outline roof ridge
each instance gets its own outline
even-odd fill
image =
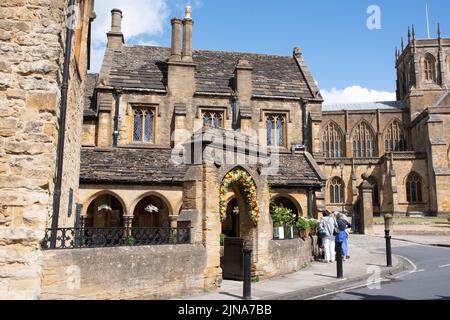
[[[218,50],[198,49],[194,49],[193,52],[211,53],[215,53],[236,54],[252,55],[257,56],[272,57],[285,58],[293,58],[292,56],[288,55],[267,54],[261,53],[250,52],[234,51]],[[124,48],[147,48],[164,49],[171,50],[171,48],[169,47],[157,46],[149,45],[129,44],[130,45],[125,45]]]
[[[388,100],[384,101],[373,101],[355,102],[344,102],[332,103],[328,103],[324,102],[324,105],[330,106],[331,105],[352,105],[371,104],[378,104],[397,103],[402,103],[403,105],[403,101],[399,100],[393,100],[391,101]]]

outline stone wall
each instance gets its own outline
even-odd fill
[[[312,260],[312,250],[313,242],[311,238],[304,239],[278,240],[273,240],[269,241],[269,250],[271,258],[271,266],[266,271],[265,277],[269,277],[291,273],[298,271],[308,265]]]
[[[44,251],[43,263],[42,299],[159,299],[198,292],[202,292],[204,283],[203,275],[206,259],[206,251],[203,245],[170,245],[166,246],[156,246],[109,248]]]
[[[40,291],[41,255],[38,245],[44,236],[44,230],[50,223],[52,208],[56,161],[56,152],[58,136],[58,127],[66,30],[66,19],[67,1],[59,0],[3,0],[0,4],[0,258],[0,298],[19,299],[35,299],[39,297]],[[61,206],[62,216],[67,215],[68,207],[68,190],[73,189],[75,194],[78,184],[79,141],[81,134],[83,65],[86,65],[85,59],[77,61],[80,65],[75,65],[74,44],[71,62],[68,104],[65,163]],[[85,26],[90,18],[86,18],[81,24]],[[90,16],[90,12],[85,12],[85,18]],[[87,34],[87,27],[83,32]]]

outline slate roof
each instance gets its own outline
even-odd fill
[[[156,148],[152,149],[144,148],[99,148],[83,147],[81,151],[81,159],[80,182],[86,184],[92,183],[95,184],[101,183],[108,184],[113,183],[118,184],[151,185],[155,184],[164,185],[181,184],[187,169],[187,165],[177,165],[171,162],[171,149],[167,148]],[[280,157],[280,166],[277,174],[269,176],[269,183],[274,186],[291,187],[312,186],[319,186],[321,183],[320,177],[303,154],[282,154]]]
[[[306,186],[320,186],[322,182],[320,176],[309,162],[304,154],[280,154],[279,163],[279,168],[277,174],[269,176],[269,182],[272,186],[283,187]]]
[[[98,79],[98,74],[87,74],[87,75],[84,82],[84,116],[95,116],[96,114],[96,108],[95,101],[94,92]]]
[[[83,147],[81,151],[81,160],[80,183],[110,183],[133,184],[169,184],[182,183],[186,169],[184,165],[176,165],[171,162],[171,148],[165,148],[146,149],[142,148],[110,148],[104,149]]]
[[[323,112],[332,111],[340,111],[347,110],[351,111],[362,110],[378,110],[376,109],[385,110],[397,110],[401,111],[407,107],[402,101],[386,101],[384,102],[376,102],[354,103],[328,104],[323,104],[322,109]]]
[[[258,54],[214,51],[193,50],[193,59],[196,66],[196,91],[200,93],[210,93],[229,94],[233,93],[232,87],[235,67],[239,59],[244,59],[249,61],[252,68],[254,95],[297,98],[314,98],[314,95],[318,90],[302,58],[298,60],[288,56],[262,55]],[[106,50],[102,74],[104,78],[102,82],[105,86],[114,87],[160,90],[165,91],[167,83],[167,60],[170,55],[170,48],[166,48],[150,46],[126,46],[121,50]]]

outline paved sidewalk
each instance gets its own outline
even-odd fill
[[[372,276],[375,270],[380,271],[381,277],[406,270],[408,265],[403,259],[393,256],[393,268],[389,268],[385,267],[386,262],[384,238],[357,235],[350,235],[349,252],[351,257],[348,261],[344,262],[344,276],[347,279],[340,280],[336,279],[336,263],[328,264],[317,262],[313,262],[311,266],[305,269],[295,273],[261,281],[257,283],[252,283],[252,298],[256,300],[262,299],[266,300],[287,299],[294,297],[297,299],[306,299],[323,294],[366,283],[367,278]],[[224,280],[221,288],[209,293],[188,297],[176,298],[186,300],[240,300],[242,296],[243,286],[243,282],[228,281]],[[399,246],[414,245],[410,243],[393,241],[393,246]]]

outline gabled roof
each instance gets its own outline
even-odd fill
[[[323,104],[322,109],[323,112],[330,111],[342,111],[347,110],[351,111],[364,110],[378,110],[376,109],[385,110],[397,110],[401,111],[407,107],[402,101],[385,101],[383,102],[373,102],[351,103],[329,104]]]
[[[193,59],[196,66],[196,91],[200,93],[233,94],[233,87],[234,70],[239,59],[248,60],[253,70],[253,93],[257,96],[286,97],[311,99],[316,97],[318,90],[302,58],[298,59],[287,56],[263,55],[259,54],[215,51],[193,50]],[[126,46],[120,50],[106,49],[101,75],[102,86],[113,87],[159,90],[165,91],[167,83],[167,61],[170,55],[170,48],[166,48],[150,46]]]

